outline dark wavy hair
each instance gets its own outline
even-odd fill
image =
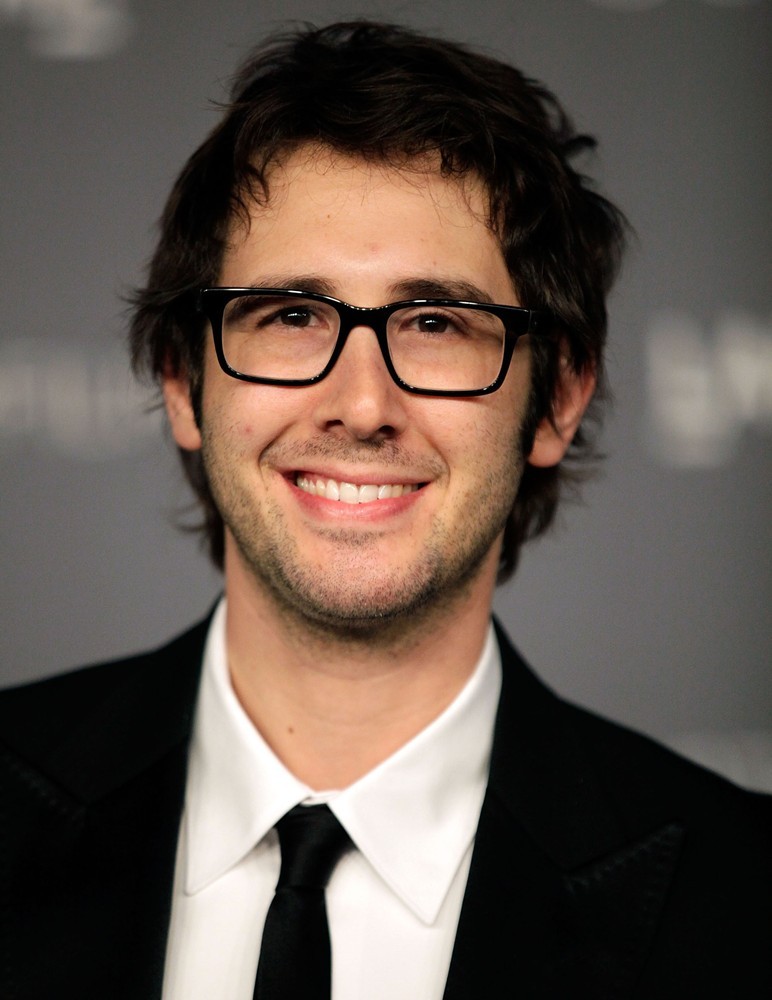
[[[172,190],[160,221],[160,238],[149,266],[147,284],[134,295],[130,337],[134,371],[160,379],[166,371],[187,375],[199,421],[205,329],[194,305],[197,288],[216,284],[234,216],[243,216],[251,199],[267,199],[269,168],[300,145],[311,144],[378,162],[403,166],[411,157],[434,156],[445,176],[477,175],[484,182],[489,198],[489,217],[522,305],[551,313],[551,336],[534,338],[531,393],[523,437],[526,455],[539,422],[550,415],[562,352],[575,372],[594,369],[599,387],[594,404],[561,463],[553,468],[526,467],[506,528],[500,568],[502,580],[514,570],[522,542],[545,531],[552,522],[561,493],[576,485],[594,454],[587,422],[596,423],[604,386],[603,355],[607,324],[605,298],[617,271],[625,236],[624,217],[570,164],[576,155],[595,147],[593,138],[577,133],[553,94],[512,66],[460,44],[425,36],[395,25],[358,21],[317,28],[307,25],[269,38],[249,55],[236,76],[221,121],[186,163]],[[221,568],[224,542],[223,522],[213,500],[199,453],[180,450],[185,472],[204,510],[203,524],[211,558]]]

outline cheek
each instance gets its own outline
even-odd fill
[[[519,461],[520,447],[521,405],[507,393],[500,396],[496,393],[486,397],[432,400],[425,397],[426,407],[413,424],[445,462],[450,480],[466,490],[483,481],[500,478],[504,469],[509,476],[513,463]]]
[[[221,378],[213,378],[205,388],[203,399],[203,430],[212,448],[226,452],[233,456],[248,455],[253,457],[260,454],[299,421],[302,399],[290,390],[280,387],[264,386],[237,381],[223,374]]]
[[[522,428],[526,405],[525,397],[519,393],[508,392],[505,385],[500,392],[483,399],[485,404],[475,416],[468,432],[467,460],[479,479],[489,483],[495,491],[509,490],[514,478],[518,478],[523,465],[522,442]]]
[[[447,408],[444,415],[437,415],[437,426],[445,425],[445,435],[466,444],[473,453],[477,454],[497,442],[506,447],[506,442],[518,438],[528,405],[528,386],[526,373],[510,371],[510,375],[500,389],[490,395],[443,401]]]

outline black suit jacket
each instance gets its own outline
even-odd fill
[[[770,798],[749,793],[681,759],[651,741],[559,700],[535,678],[501,635],[504,676],[489,778],[445,994],[446,1000],[513,998],[748,998],[772,996],[772,852]],[[0,997],[6,1000],[76,997],[80,1000],[151,1000],[160,996],[178,829],[183,804],[188,747],[207,622],[157,652],[47,680],[0,694],[1,783],[0,852]]]

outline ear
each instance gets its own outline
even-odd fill
[[[189,381],[184,371],[174,374],[168,372],[163,375],[163,395],[167,414],[174,439],[181,448],[191,451],[199,450],[202,444],[200,431],[195,416],[191,398]]]
[[[571,443],[594,393],[596,385],[595,371],[590,367],[579,372],[575,372],[564,355],[561,360],[561,369],[555,394],[552,415],[544,418],[537,427],[532,449],[527,459],[531,465],[539,467],[549,467],[557,465],[562,459]]]

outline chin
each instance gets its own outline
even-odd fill
[[[448,565],[430,550],[420,563],[414,564],[410,572],[387,573],[383,568],[378,569],[376,578],[370,565],[365,571],[360,567],[339,568],[322,579],[316,570],[286,560],[266,558],[266,552],[258,563],[252,562],[251,569],[260,587],[281,610],[284,620],[338,641],[365,642],[381,645],[410,642],[428,621],[450,614],[458,599],[468,596],[471,586],[480,576],[489,554],[487,549],[462,565]]]

